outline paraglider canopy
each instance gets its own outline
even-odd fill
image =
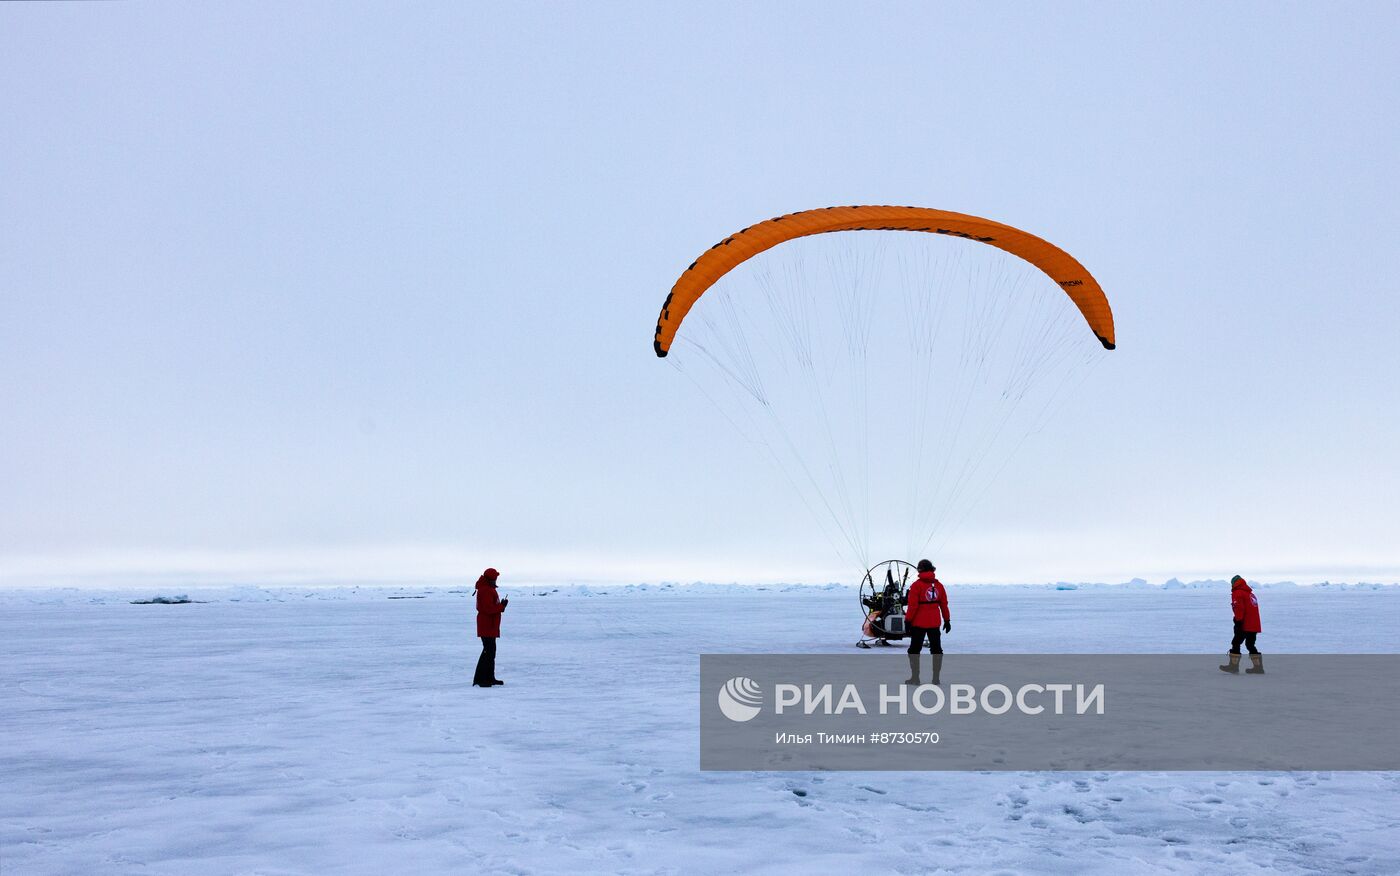
[[[804,211],[776,217],[748,227],[720,241],[691,263],[674,285],[661,310],[654,337],[654,349],[658,357],[666,357],[678,328],[697,299],[721,277],[749,258],[787,241],[815,234],[861,230],[925,232],[953,236],[997,247],[1034,265],[1056,282],[1071,298],[1102,345],[1109,350],[1116,348],[1112,310],[1099,284],[1079,262],[1063,250],[1034,235],[999,222],[965,214],[927,208],[891,206],[843,206]]]

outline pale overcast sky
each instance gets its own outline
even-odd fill
[[[471,578],[488,563],[516,581],[835,580],[846,576],[801,509],[651,351],[657,309],[681,269],[723,235],[770,215],[834,204],[916,204],[988,216],[1043,233],[1088,264],[1114,302],[1119,344],[1065,411],[1059,428],[1018,457],[939,566],[951,582],[1213,578],[1400,580],[1400,248],[1400,4],[442,3],[3,4],[0,22],[0,583],[115,582],[162,574],[177,582]]]

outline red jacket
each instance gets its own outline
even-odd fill
[[[908,590],[905,615],[908,626],[930,629],[942,626],[943,622],[951,620],[945,587],[936,579],[935,572],[920,572],[918,579]]]
[[[1232,585],[1231,602],[1234,621],[1243,621],[1243,631],[1257,633],[1262,631],[1258,601],[1252,590],[1245,581],[1241,580]]]
[[[487,579],[484,575],[476,584],[477,636],[482,637],[498,638],[500,634],[501,613],[505,610],[498,593],[494,578]]]

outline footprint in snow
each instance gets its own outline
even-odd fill
[[[878,842],[878,838],[874,832],[860,824],[859,820],[854,820],[854,813],[847,812],[846,815],[853,817],[852,823],[844,827],[845,832],[855,837],[863,844],[869,845]]]
[[[789,788],[791,794],[796,798],[795,802],[800,806],[805,807],[809,807],[813,805],[813,801],[808,798],[808,791],[801,788]]]
[[[1062,806],[1062,811],[1080,823],[1085,824],[1091,823],[1096,820],[1095,817],[1086,813],[1077,807],[1066,804]]]

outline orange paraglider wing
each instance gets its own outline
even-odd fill
[[[1100,342],[1109,350],[1116,346],[1111,306],[1099,284],[1075,258],[1047,241],[1009,225],[969,215],[926,208],[890,206],[844,206],[798,212],[759,222],[720,241],[695,260],[675,283],[662,308],[655,331],[654,348],[657,355],[665,358],[682,321],[700,296],[729,271],[749,258],[791,239],[822,233],[859,230],[914,231],[955,236],[993,246],[1027,261],[1045,273],[1069,295]]]

